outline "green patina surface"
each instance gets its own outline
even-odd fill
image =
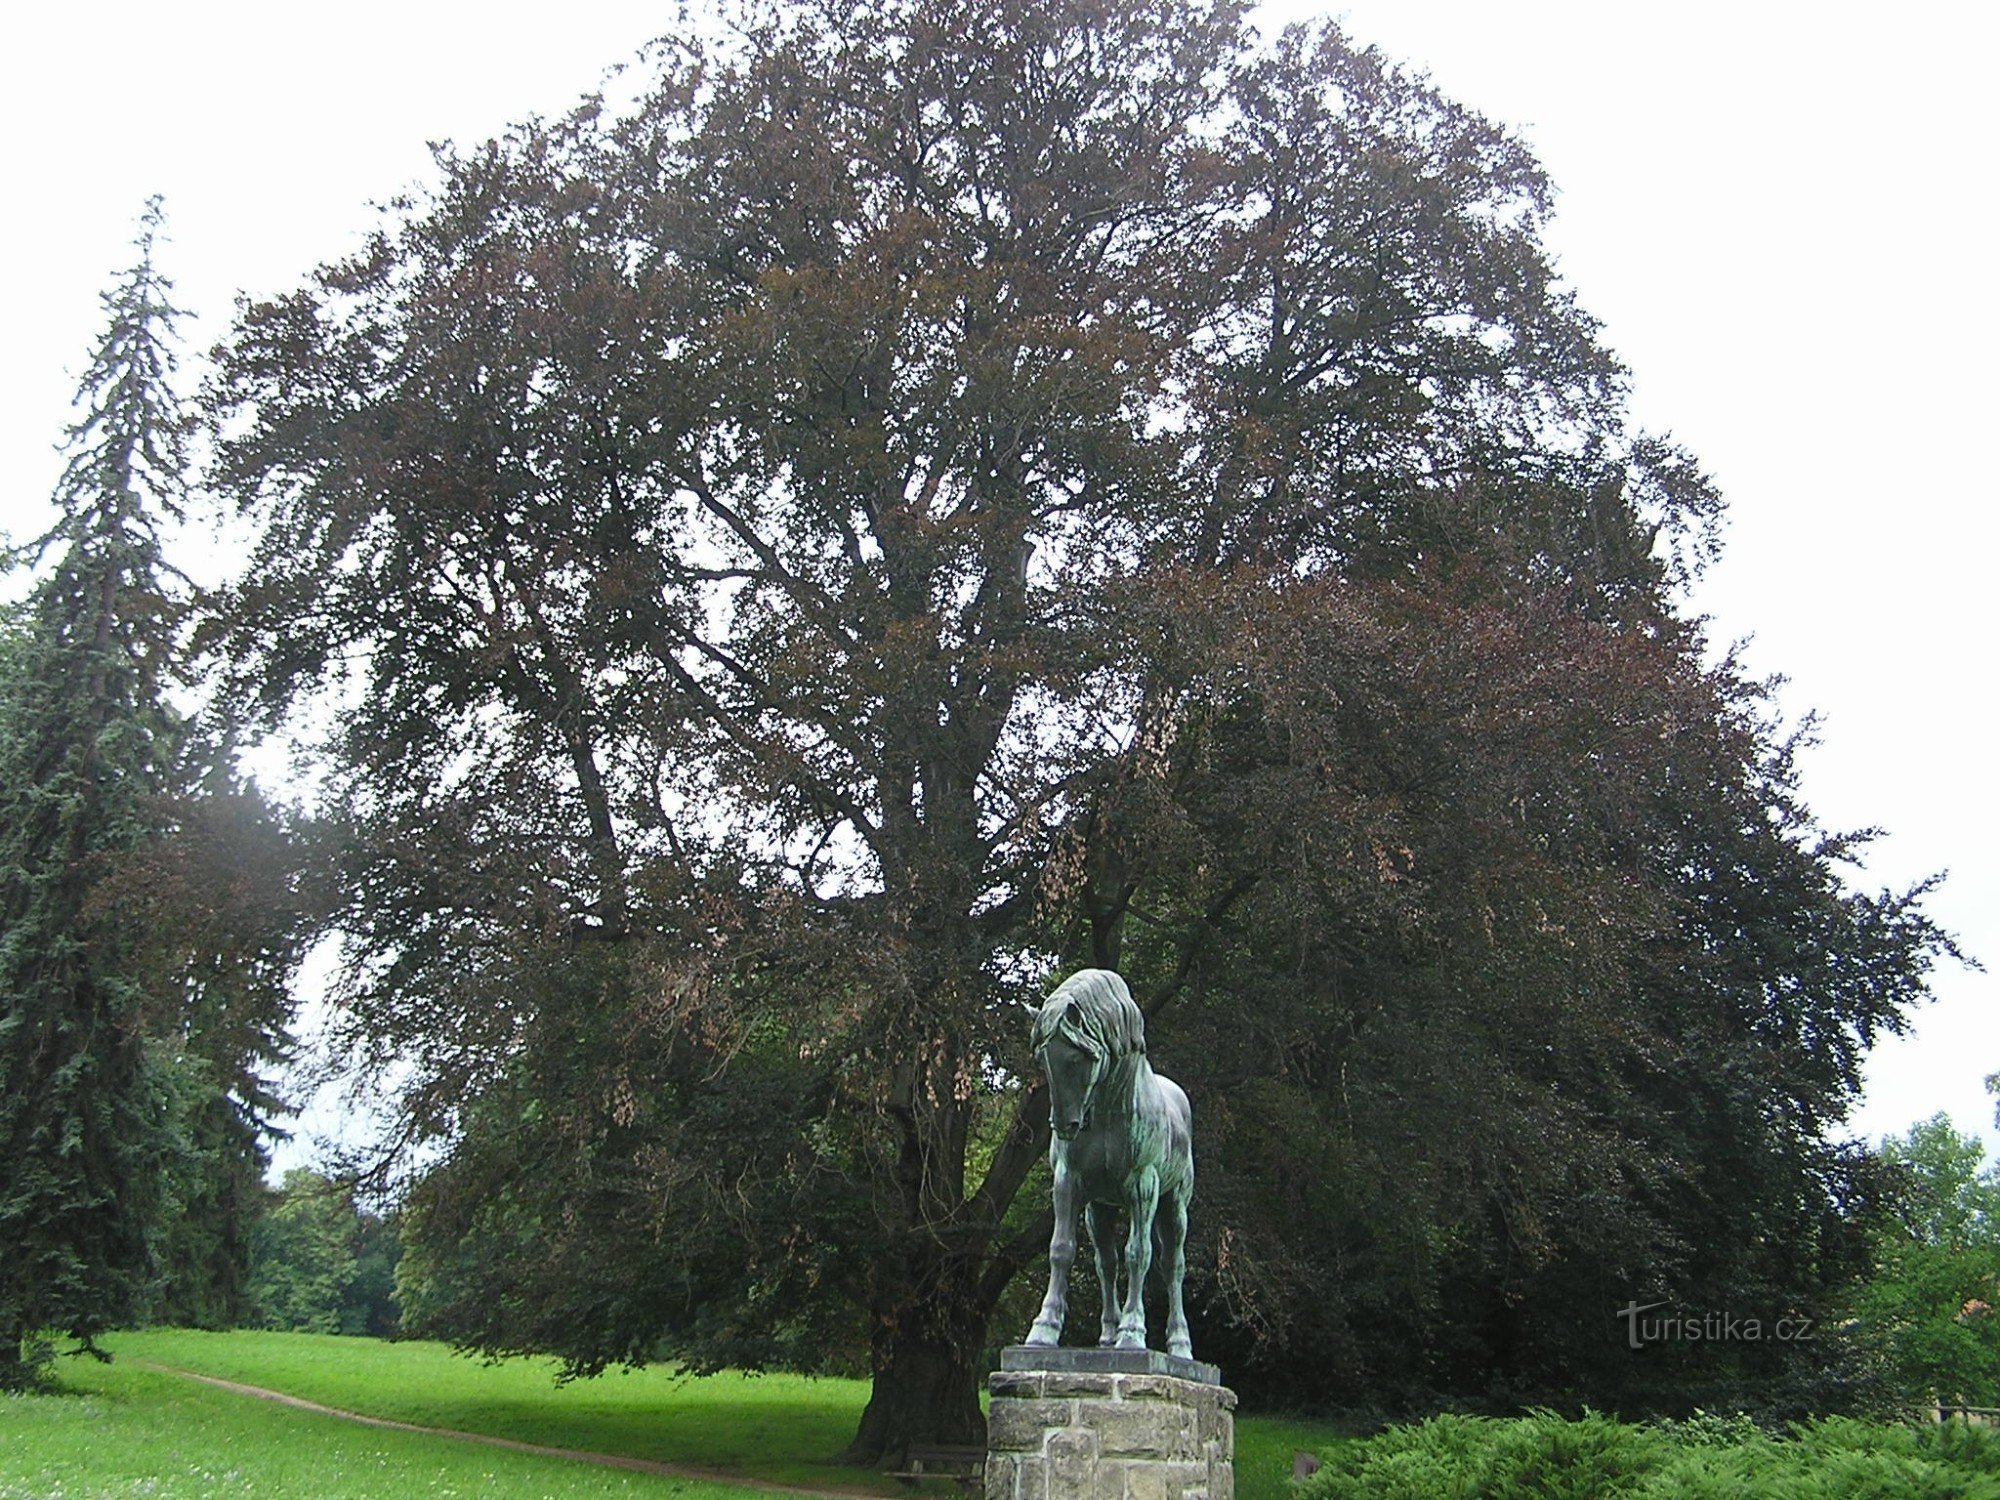
[[[1166,1352],[1187,1359],[1192,1353],[1183,1297],[1188,1212],[1194,1184],[1191,1107],[1179,1085],[1152,1070],[1146,1058],[1144,1020],[1122,977],[1109,970],[1084,968],[1063,982],[1039,1009],[1030,1041],[1049,1084],[1054,1217],[1048,1290],[1025,1344],[1052,1347],[1059,1344],[1067,1314],[1067,1290],[1080,1216],[1093,1246],[1103,1298],[1099,1344],[1132,1351],[1149,1348],[1143,1290],[1155,1251],[1164,1259],[1168,1297]],[[1121,1252],[1115,1224],[1122,1211],[1126,1222]]]

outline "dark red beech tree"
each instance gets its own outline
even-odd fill
[[[1026,1007],[1064,963],[1121,962],[1209,1118],[1249,1121],[1254,1079],[1278,1075],[1332,1109],[1332,1058],[1370,1014],[1379,1039],[1488,1007],[1442,1049],[1510,1111],[1476,1170],[1352,1230],[1380,1246],[1420,1230],[1560,1248],[1594,1210],[1552,1201],[1624,1151],[1646,1026],[1708,1026],[1697,855],[1677,852],[1686,819],[1780,806],[1732,677],[1704,675],[1671,589],[1710,543],[1717,500],[1686,455],[1628,425],[1622,372],[1556,278],[1540,240],[1550,187],[1518,141],[1326,27],[1256,43],[1232,4],[906,0],[758,12],[720,46],[663,45],[640,96],[439,156],[437,185],[393,208],[368,248],[246,312],[218,359],[219,485],[262,536],[213,642],[267,711],[330,710],[325,757],[356,1053],[404,1068],[408,1129],[442,1149],[410,1200],[408,1290],[427,1325],[484,1350],[550,1349],[584,1372],[621,1360],[859,1365],[874,1377],[853,1457],[979,1435],[978,1381],[1007,1289],[1047,1243],[1034,1192],[1047,1121],[1023,1051]],[[1278,1160],[1236,1127],[1215,1136],[1201,1275],[1213,1330],[1275,1328],[1261,1285],[1351,1308],[1355,1292],[1267,1235],[1248,1257],[1228,1216]],[[1407,1101],[1396,1171],[1436,1170],[1466,1091],[1386,1039],[1338,1097]],[[1880,993],[1811,990],[1800,1002],[1833,1028],[1877,1026],[1914,993],[1927,939],[1920,925],[1886,956]],[[1666,1267],[1650,1186],[1613,1175],[1600,1239]],[[1740,998],[1798,989],[1780,965]],[[1794,827],[1772,844],[1825,873]]]

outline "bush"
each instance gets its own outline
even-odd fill
[[[1298,1500],[1457,1500],[1477,1500],[1493,1430],[1504,1424],[1488,1418],[1444,1415],[1416,1425],[1391,1428],[1363,1443],[1351,1444],[1322,1455],[1322,1468],[1297,1486]]]
[[[1298,1500],[1722,1500],[1752,1495],[1780,1500],[2000,1500],[2000,1434],[1958,1425],[1916,1427],[1843,1418],[1801,1424],[1787,1437],[1772,1437],[1747,1417],[1701,1414],[1684,1421],[1637,1425],[1587,1411],[1576,1420],[1543,1411],[1512,1420],[1446,1416],[1391,1430],[1326,1455],[1322,1469],[1297,1487]]]
[[[2000,1429],[1977,1427],[1955,1421],[1921,1426],[1913,1429],[1912,1449],[1919,1456],[1949,1467],[2000,1477]]]
[[[1575,1422],[1547,1412],[1498,1425],[1480,1494],[1493,1500],[1588,1500],[1629,1491],[1633,1481],[1659,1467],[1670,1446],[1659,1434],[1588,1411]]]
[[[1595,1500],[1601,1496],[1628,1492],[1630,1483],[1659,1465],[1668,1446],[1658,1434],[1588,1411],[1576,1422],[1545,1411],[1512,1421],[1443,1415],[1413,1427],[1397,1428],[1329,1456],[1321,1470],[1302,1485],[1299,1500],[1357,1500],[1393,1497],[1397,1500]]]
[[[1777,1445],[1760,1432],[1732,1447],[1698,1440],[1667,1439],[1674,1449],[1664,1465],[1648,1476],[1642,1484],[1626,1492],[1637,1500],[1741,1500],[1747,1496],[1770,1496],[1782,1493],[1782,1462],[1772,1457]]]

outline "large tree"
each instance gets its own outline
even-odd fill
[[[157,202],[146,216],[137,261],[104,297],[108,325],[80,385],[70,458],[55,496],[60,519],[43,546],[58,551],[54,567],[35,589],[8,654],[0,726],[0,1067],[0,1381],[19,1378],[29,1336],[49,1327],[88,1337],[135,1310],[152,1270],[150,1238],[169,1154],[166,1087],[146,1048],[146,995],[130,961],[132,935],[93,898],[109,860],[160,832],[153,800],[170,787],[182,724],[163,696],[165,663],[176,635],[158,529],[182,504],[185,423],[172,398],[171,302],[153,260]]]
[[[234,782],[225,752],[195,730],[172,701],[187,593],[162,553],[162,531],[184,510],[187,421],[175,392],[174,308],[154,256],[162,216],[154,199],[143,220],[135,262],[103,296],[107,324],[79,386],[54,526],[35,550],[51,561],[11,626],[0,663],[0,1386],[25,1380],[41,1334],[56,1330],[84,1338],[154,1308],[224,1322],[238,1309],[247,1250],[237,1205],[254,1191],[269,1096],[259,1074],[282,1047],[286,979],[303,935],[283,831],[253,789]]]
[[[364,250],[244,313],[213,388],[221,487],[263,530],[218,642],[268,713],[322,707],[354,1047],[405,1068],[409,1130],[445,1142],[410,1206],[408,1270],[435,1325],[483,1349],[553,1349],[582,1370],[669,1353],[698,1362],[862,1359],[875,1378],[854,1456],[975,1435],[990,1316],[1048,1234],[1026,1186],[1046,1149],[1046,1106],[1024,1054],[1025,1007],[1061,963],[1123,963],[1135,976],[1160,1049],[1194,1083],[1208,1202],[1247,1204],[1285,1150],[1365,1140],[1368,1171],[1450,1174],[1435,1195],[1351,1169],[1318,1224],[1355,1212],[1377,1265],[1441,1264],[1457,1240],[1525,1247],[1532,1268],[1603,1243],[1649,1267],[1667,1226],[1630,1121],[1662,1107],[1641,1029],[1721,1012],[1720,897],[1703,905],[1708,838],[1785,807],[1733,674],[1708,679],[1670,589],[1709,547],[1717,500],[1686,455],[1628,425],[1622,371],[1559,283],[1539,240],[1551,190],[1520,142],[1325,27],[1255,45],[1233,4],[909,0],[749,16],[724,47],[663,47],[643,96],[441,156],[436,188],[403,203]],[[1910,996],[1929,937],[1887,945],[1880,995],[1817,987],[1807,962],[1728,977],[1748,1009],[1797,986],[1831,1071],[1722,1099],[1739,1131],[1762,1102],[1809,1093],[1815,1124],[1834,1119],[1853,1044]],[[1205,1229],[1210,1326],[1259,1327],[1246,1268],[1345,1297],[1275,1221],[1244,1210],[1248,1248]],[[1813,901],[1843,898],[1801,822],[1758,850],[1804,863]],[[1454,1110],[1490,1098],[1485,1149],[1448,1151]],[[1255,1106],[1270,1073],[1290,1100],[1254,1130]],[[1519,1300],[1499,1268],[1495,1320]]]

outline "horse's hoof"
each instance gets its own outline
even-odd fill
[[[1191,1342],[1185,1339],[1170,1341],[1168,1352],[1173,1356],[1186,1359],[1192,1359]]]
[[[1126,1334],[1121,1334],[1113,1347],[1123,1350],[1145,1350],[1147,1346],[1144,1335]]]
[[[1058,1344],[1058,1334],[1038,1323],[1029,1333],[1024,1341],[1025,1345],[1035,1347],[1048,1347]]]
[[[1101,1334],[1098,1347],[1103,1348],[1115,1347],[1117,1343],[1117,1335],[1115,1330],[1107,1333]]]

